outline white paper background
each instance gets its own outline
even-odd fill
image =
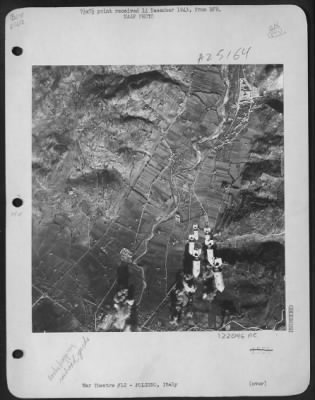
[[[152,20],[130,20],[114,14],[82,16],[79,8],[29,8],[13,11],[7,16],[6,33],[6,131],[7,249],[7,374],[9,388],[14,395],[21,397],[97,397],[276,395],[295,394],[305,390],[309,382],[309,280],[308,195],[308,120],[307,97],[307,29],[306,18],[302,10],[294,6],[220,6],[221,12],[197,13],[157,13]],[[258,332],[257,338],[219,340],[217,332],[153,333],[87,333],[83,335],[90,339],[84,352],[84,359],[76,365],[63,382],[48,379],[53,363],[60,358],[71,344],[78,345],[82,341],[82,333],[32,334],[31,314],[31,155],[32,117],[31,113],[32,65],[181,64],[196,64],[200,52],[217,51],[221,48],[232,49],[252,46],[247,62],[259,64],[275,63],[284,64],[285,170],[285,213],[286,305],[294,305],[294,333],[265,331]],[[116,383],[156,382],[160,384],[159,388],[98,389],[82,387],[82,383]],[[269,26],[277,22],[286,33],[273,39],[268,38]],[[253,354],[248,350],[254,346],[268,346],[274,349],[271,354]],[[24,201],[23,207],[17,209],[12,206],[12,199],[20,195]],[[24,349],[24,357],[18,360],[12,358],[11,353],[16,348]],[[12,46],[20,46],[24,49],[23,56],[17,57],[11,54]],[[162,388],[162,382],[176,382],[178,387]],[[251,387],[249,381],[266,381],[266,385]],[[13,20],[24,23],[13,27]]]

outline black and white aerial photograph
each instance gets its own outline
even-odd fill
[[[190,65],[155,65],[33,66],[32,75],[32,332],[161,332],[286,330],[285,272],[284,166],[283,64],[216,65],[194,64]]]

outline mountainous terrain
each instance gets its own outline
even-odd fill
[[[33,216],[33,330],[37,332],[92,331],[112,330],[104,328],[104,318],[113,313],[113,300],[117,287],[117,269],[120,263],[120,250],[126,248],[133,252],[133,262],[130,266],[130,280],[134,288],[136,330],[167,331],[171,330],[244,329],[285,329],[284,182],[283,82],[283,68],[278,65],[156,65],[152,66],[33,66]],[[197,291],[192,314],[175,327],[169,323],[169,295],[178,271],[182,269],[184,249],[193,224],[198,224],[201,230],[208,225],[214,229],[218,256],[223,258],[225,289],[212,303],[204,303]]]

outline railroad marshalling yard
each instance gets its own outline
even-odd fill
[[[138,331],[284,329],[284,282],[283,105],[282,66],[202,65],[173,66],[56,67],[33,67],[33,327],[34,331],[121,331],[115,323],[120,277],[117,273],[122,262],[121,251],[127,248],[132,256],[127,266],[128,280],[133,289],[129,298],[133,312],[131,330]],[[182,312],[181,319],[174,324],[171,318],[171,292],[183,267],[185,247],[195,224],[198,224],[200,247],[205,243],[204,228],[211,228],[216,247],[216,256],[223,260],[224,291],[210,301],[204,301],[202,277],[195,280],[196,287],[189,313]]]

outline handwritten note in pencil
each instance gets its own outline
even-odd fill
[[[51,381],[58,379],[61,384],[67,376],[72,371],[76,365],[83,360],[83,355],[87,346],[87,345],[90,340],[87,336],[83,336],[80,343],[76,345],[72,344],[68,347],[64,354],[51,365],[51,370],[47,378]]]

